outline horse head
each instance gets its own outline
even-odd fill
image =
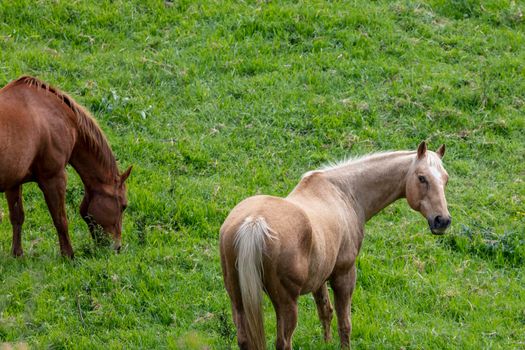
[[[88,225],[93,238],[98,243],[104,240],[104,236],[100,233],[104,233],[107,237],[111,237],[114,242],[113,246],[116,251],[120,251],[121,245],[122,223],[123,212],[127,207],[126,187],[125,182],[131,172],[132,167],[129,167],[126,171],[117,177],[113,185],[103,185],[98,188],[91,188],[86,190],[80,209],[80,213],[82,217]]]
[[[427,220],[432,233],[439,235],[444,233],[451,223],[451,217],[448,210],[445,194],[445,189],[449,177],[441,162],[445,152],[445,145],[441,145],[436,152],[429,151],[425,142],[423,142],[418,146],[417,155],[407,174],[406,185],[406,197],[409,204],[413,209],[420,212]]]

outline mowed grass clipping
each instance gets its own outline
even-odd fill
[[[358,281],[353,300],[352,343],[356,349],[516,349],[525,348],[525,93],[525,7],[521,1],[470,0],[388,1],[302,1],[240,2],[206,1],[1,1],[0,5],[0,85],[25,74],[32,74],[66,91],[94,114],[110,141],[122,170],[133,163],[121,254],[95,247],[77,209],[84,190],[78,177],[70,167],[67,200],[69,228],[77,258],[72,262],[60,258],[57,236],[40,191],[35,184],[24,185],[25,224],[23,234],[24,258],[10,257],[11,232],[5,199],[0,200],[5,215],[0,227],[0,341],[21,348],[85,349],[158,348],[187,349],[225,349],[237,346],[229,301],[223,286],[218,253],[218,229],[230,210],[243,198],[256,194],[287,195],[305,172],[332,160],[379,151],[416,148],[423,139],[434,149],[444,142],[448,148],[444,161],[451,178],[446,193],[454,223],[445,237],[431,236],[425,220],[401,200],[371,220],[358,262]],[[295,349],[338,349],[336,322],[332,322],[335,340],[325,345],[312,296],[300,298],[299,322],[294,337]],[[265,303],[266,332],[270,347],[275,339],[275,317],[268,299]]]

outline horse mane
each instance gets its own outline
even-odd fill
[[[85,108],[80,105],[72,98],[65,93],[54,87],[32,76],[23,76],[8,84],[4,89],[19,85],[25,85],[39,89],[42,89],[54,95],[68,107],[73,113],[75,117],[75,121],[80,135],[86,143],[88,147],[102,164],[106,168],[118,175],[118,170],[115,158],[112,152],[108,142],[97,122]]]
[[[384,157],[388,157],[394,155],[405,155],[414,154],[414,151],[381,151],[353,157],[346,157],[341,160],[333,162],[329,162],[316,171],[325,171],[337,169],[348,166],[354,165],[362,161],[375,159],[379,160]]]

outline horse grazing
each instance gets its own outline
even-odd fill
[[[232,304],[233,319],[237,329],[238,346],[242,349],[266,349],[261,302],[263,290],[267,293],[275,308],[277,323],[276,349],[291,349],[293,333],[297,323],[297,300],[300,295],[312,292],[322,324],[326,342],[331,338],[330,324],[333,312],[325,282],[329,281],[334,293],[335,308],[338,320],[338,331],[342,347],[349,347],[351,330],[350,313],[350,304],[356,280],[356,259],[363,240],[365,222],[382,209],[399,198],[406,197],[409,205],[427,219],[432,233],[442,235],[451,223],[445,196],[448,175],[440,162],[446,150],[444,144],[435,152],[427,151],[426,143],[422,141],[416,152],[404,151],[373,154],[365,157],[306,173],[292,192],[285,198],[261,195],[248,198],[237,205],[230,213],[220,229],[220,250],[222,270],[226,288]]]
[[[127,204],[125,181],[131,173],[131,166],[123,174],[119,174],[115,158],[105,137],[96,122],[87,111],[66,94],[33,77],[23,76],[0,89],[0,192],[5,192],[9,209],[10,219],[13,229],[13,239],[12,252],[14,256],[22,256],[21,230],[24,219],[24,212],[22,204],[22,184],[29,182],[36,182],[43,193],[58,234],[61,252],[63,256],[74,257],[68,232],[65,204],[66,180],[65,166],[70,163],[80,176],[85,188],[85,193],[80,208],[81,215],[88,225],[92,236],[96,240],[100,239],[98,232],[103,231],[113,237],[115,250],[119,250],[121,245],[122,216]]]

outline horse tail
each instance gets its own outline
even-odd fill
[[[263,274],[263,253],[266,243],[265,239],[274,239],[272,231],[263,217],[247,217],[238,230],[234,240],[234,245],[237,255],[236,265],[238,272],[240,291],[243,307],[245,314],[245,323],[247,336],[250,349],[261,350],[266,349],[262,308]]]

